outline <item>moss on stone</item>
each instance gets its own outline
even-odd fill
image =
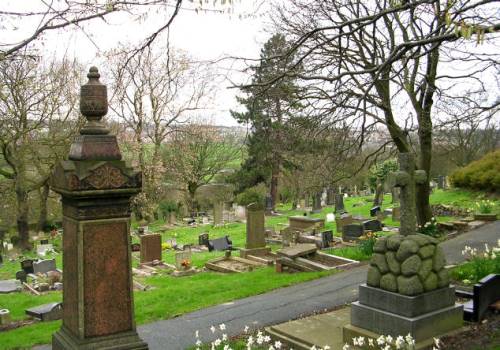
[[[379,287],[380,285],[381,274],[377,267],[373,266],[370,266],[369,270],[368,268],[367,279],[367,285],[374,287]]]
[[[418,252],[419,248],[419,245],[414,241],[410,239],[406,239],[401,242],[401,243],[397,252],[396,256],[399,261],[402,262],[414,254]]]
[[[387,264],[388,264],[389,269],[393,274],[398,275],[401,273],[401,268],[400,264],[397,260],[396,257],[396,253],[392,251],[390,251],[385,254]],[[431,265],[432,267],[432,262]]]
[[[431,291],[437,288],[438,286],[438,278],[436,274],[437,273],[431,272],[430,273],[425,280],[423,284],[425,292],[426,291]]]
[[[412,277],[399,276],[397,279],[398,287],[398,292],[401,294],[410,296],[417,295],[423,292],[423,285],[420,281],[417,275],[413,275]]]
[[[372,266],[376,266],[382,274],[384,274],[388,272],[389,270],[384,254],[375,253],[372,255],[371,264]]]
[[[416,254],[414,254],[405,260],[401,265],[401,272],[403,275],[408,277],[417,274],[419,269],[420,269],[422,261],[420,257]]]
[[[397,280],[395,275],[391,273],[387,273],[382,276],[380,280],[380,288],[381,288],[385,290],[393,292],[397,292],[398,291],[398,287]]]

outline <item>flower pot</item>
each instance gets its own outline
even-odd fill
[[[476,213],[475,215],[474,213],[474,219],[480,221],[496,221],[497,219],[497,218],[496,214],[491,214],[493,213],[487,214]]]

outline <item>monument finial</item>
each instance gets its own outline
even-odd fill
[[[100,75],[97,67],[93,66],[89,70],[87,76],[89,80],[86,84],[81,86],[80,97],[80,112],[86,117],[87,121],[86,125],[81,129],[80,134],[85,135],[85,134],[89,135],[108,134],[109,130],[104,125],[101,121],[102,117],[107,114],[108,109],[107,90],[106,86],[99,81]]]

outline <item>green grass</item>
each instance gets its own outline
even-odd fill
[[[170,318],[209,306],[231,301],[324,276],[332,272],[285,274],[278,274],[270,267],[257,269],[252,272],[237,274],[223,274],[207,272],[188,277],[177,278],[161,273],[157,276],[137,279],[142,283],[155,288],[145,292],[134,292],[136,322],[142,324],[157,320]],[[235,247],[243,247],[245,242],[245,223],[232,223],[221,227],[203,226],[166,228],[164,222],[158,221],[149,225],[151,231],[161,232],[163,241],[170,238],[175,238],[179,244],[197,243],[199,233],[208,232],[211,239],[229,235]],[[26,348],[36,344],[49,343],[53,332],[60,327],[60,321],[55,322],[39,323],[6,332],[0,332],[0,349]],[[60,301],[63,295],[59,292],[51,292],[40,296],[33,296],[23,293],[0,295],[0,308],[10,309],[14,320],[24,319],[24,309],[55,301]],[[431,197],[432,204],[438,202],[468,207],[477,200],[477,195],[471,192],[461,191],[436,191]],[[346,210],[351,214],[369,217],[369,210],[372,206],[372,197],[345,198]],[[303,210],[290,211],[290,204],[284,204],[277,207],[282,216],[266,217],[266,226],[278,230],[288,223],[288,216],[304,214]],[[329,251],[334,254],[361,261],[370,258],[358,247],[337,248]],[[5,261],[0,270],[0,279],[12,279],[20,268],[19,261]],[[220,252],[193,253],[193,266],[201,267],[209,260],[224,255]],[[163,251],[164,262],[174,263],[175,252],[171,250]],[[333,207],[327,207],[312,217],[324,217],[333,211]],[[335,223],[326,223],[325,230],[332,230],[337,235]],[[386,196],[382,208],[391,207],[390,196]],[[385,225],[398,226],[398,223],[388,218],[384,220]],[[62,268],[62,255],[56,255],[57,266]],[[138,259],[133,258],[133,266],[138,265]],[[438,218],[439,222],[453,218]],[[280,246],[272,245],[272,249],[276,250]],[[354,207],[360,201],[362,205]],[[133,228],[138,225],[133,222]]]

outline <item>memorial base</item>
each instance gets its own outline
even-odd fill
[[[248,255],[257,256],[264,256],[270,253],[271,252],[271,248],[269,247],[261,247],[263,248],[240,249],[240,257],[243,258],[247,258]]]
[[[135,331],[124,332],[116,334],[98,337],[94,337],[82,339],[76,337],[63,327],[60,330],[53,334],[52,345],[52,350],[97,350],[95,349],[104,350],[148,350],[148,346],[138,335]]]

